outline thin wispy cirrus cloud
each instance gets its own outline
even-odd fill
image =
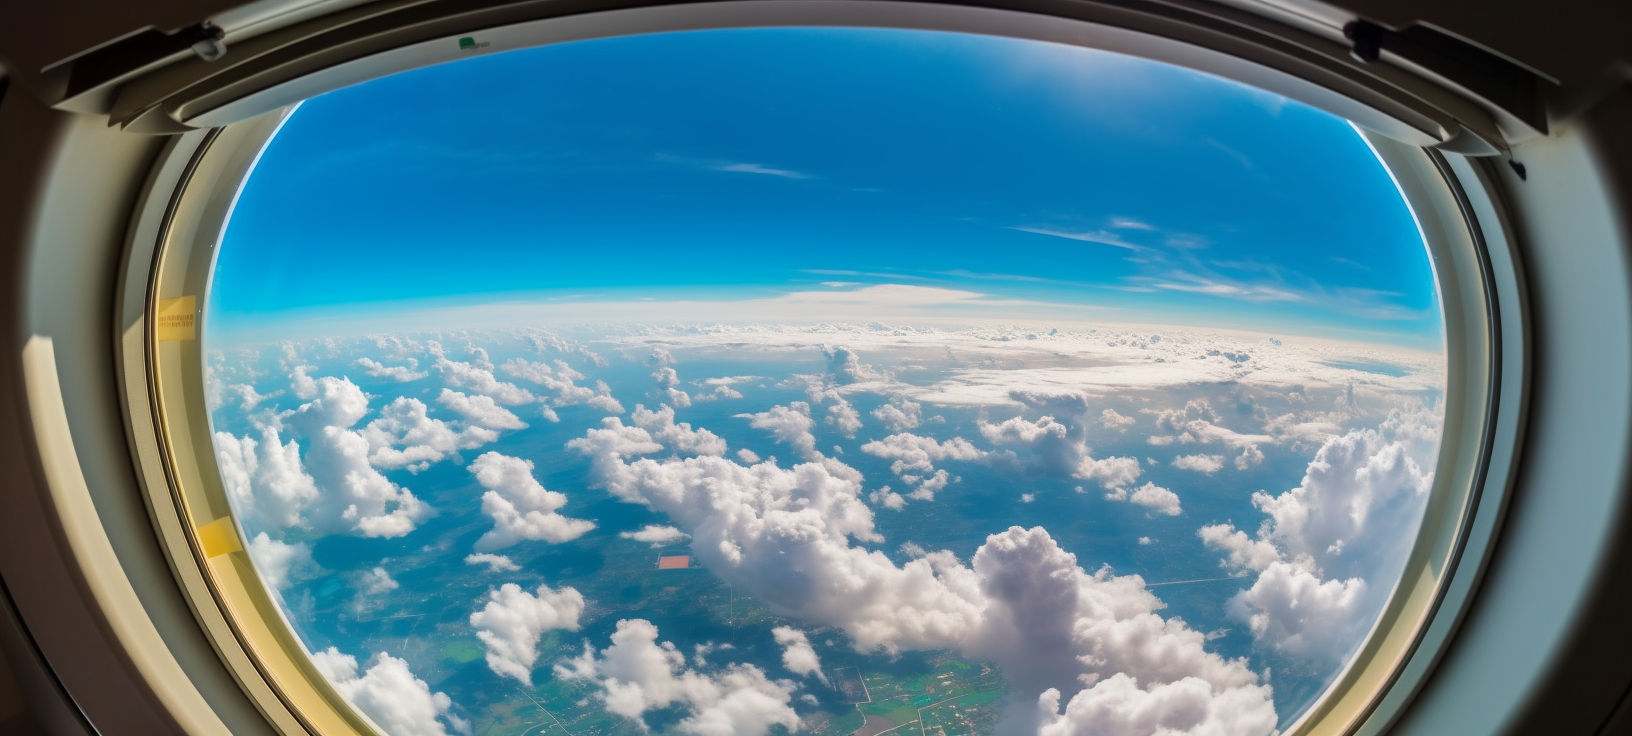
[[[1167,278],[1131,277],[1127,280],[1134,285],[1158,290],[1175,291],[1223,297],[1256,303],[1275,302],[1298,302],[1311,301],[1307,295],[1279,286],[1234,282],[1184,273],[1174,273]]]
[[[251,328],[241,328],[231,336],[251,345],[259,334],[282,334],[297,328],[310,334],[338,337],[362,335],[399,328],[407,322],[428,329],[455,329],[475,324],[497,327],[524,325],[580,326],[587,319],[608,323],[641,323],[660,313],[669,321],[733,324],[749,321],[804,325],[814,321],[894,322],[957,326],[976,321],[1095,320],[1122,313],[1123,307],[1089,303],[1073,303],[1010,298],[1002,294],[939,286],[895,283],[882,283],[853,288],[813,290],[808,288],[733,300],[729,295],[710,294],[700,299],[685,293],[671,297],[550,302],[532,301],[499,301],[479,304],[413,309],[400,304],[369,310],[349,308],[342,312],[316,312],[298,317],[288,316]],[[470,364],[442,361],[437,368],[450,370]],[[491,378],[469,370],[472,381]],[[524,390],[506,383],[516,391],[519,400]]]
[[[1138,252],[1148,250],[1143,246],[1128,242],[1116,233],[1101,229],[1081,231],[1075,231],[1045,227],[1033,226],[1012,226],[1007,229],[1018,231],[1085,242],[1095,243]]]
[[[1039,225],[1010,226],[1006,229],[1110,246],[1138,252],[1145,252],[1151,250],[1146,246],[1131,242],[1113,230],[1129,230],[1155,233],[1160,231],[1158,227],[1142,220],[1121,216],[1112,216],[1106,222],[1106,228],[1073,228],[1057,226]]]
[[[792,179],[808,179],[813,178],[808,174],[794,170],[769,167],[754,163],[734,163],[712,166],[713,170],[722,172],[755,174],[780,177]]]
[[[1157,229],[1155,226],[1140,220],[1126,217],[1112,217],[1110,221],[1110,227],[1117,229],[1125,229],[1149,231],[1153,231]]]
[[[1285,269],[1274,263],[1210,262],[1220,268],[1268,273],[1272,280],[1258,281],[1230,278],[1204,265],[1192,252],[1209,247],[1210,239],[1194,233],[1167,231],[1144,221],[1117,216],[1109,218],[1106,228],[1079,229],[1051,226],[1012,226],[1012,230],[1110,246],[1133,252],[1125,260],[1142,265],[1142,273],[1123,277],[1120,284],[1090,284],[1125,292],[1149,294],[1174,292],[1203,295],[1256,304],[1307,304],[1370,320],[1403,320],[1423,318],[1421,311],[1401,309],[1386,300],[1403,296],[1397,292],[1373,289],[1338,288],[1329,292],[1314,282],[1300,289],[1288,283]],[[985,274],[961,270],[942,274],[973,279],[1054,283],[1046,278],[1024,275]],[[1142,238],[1161,243],[1159,247],[1132,242],[1116,230],[1149,233]]]
[[[907,273],[853,270],[847,269],[800,269],[801,273],[817,275],[861,277],[896,280],[912,280],[921,281],[930,280],[926,277]]]
[[[655,156],[657,161],[710,171],[761,175],[800,180],[816,178],[809,173],[755,162],[748,162],[723,159],[694,157],[663,153]]]
[[[1403,307],[1394,302],[1407,295],[1393,291],[1348,287],[1328,288],[1308,278],[1298,279],[1309,283],[1299,286],[1287,282],[1287,276],[1300,277],[1300,273],[1284,274],[1282,269],[1235,263],[1214,263],[1219,266],[1235,270],[1267,271],[1273,275],[1273,281],[1256,282],[1232,278],[1201,266],[1195,271],[1174,270],[1158,275],[1127,276],[1119,290],[1140,293],[1167,291],[1199,294],[1258,304],[1280,303],[1299,304],[1372,321],[1399,321],[1422,320],[1430,313],[1426,310]]]

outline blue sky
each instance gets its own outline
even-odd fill
[[[1441,321],[1427,260],[1409,210],[1365,143],[1346,122],[1282,98],[1161,64],[1071,47],[955,34],[845,29],[762,29],[676,33],[581,42],[482,56],[386,78],[306,101],[269,146],[232,214],[212,288],[210,310],[215,335],[316,314],[505,301],[586,302],[771,299],[793,292],[856,291],[883,284],[942,290],[959,306],[1003,304],[1002,316],[1168,322],[1364,338],[1438,349]]]

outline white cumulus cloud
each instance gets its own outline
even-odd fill
[[[432,511],[411,492],[387,479],[370,462],[371,441],[352,428],[369,410],[369,397],[348,379],[328,376],[313,379],[302,365],[295,367],[291,380],[297,397],[309,399],[290,415],[286,424],[306,437],[308,441],[304,464],[320,492],[307,514],[308,523],[318,531],[354,531],[368,537],[399,537],[412,531]]]
[[[872,416],[879,421],[891,432],[901,432],[917,428],[922,420],[922,407],[918,402],[902,399],[894,399],[890,403],[879,406],[872,412]]]
[[[1245,471],[1252,467],[1262,464],[1265,458],[1264,454],[1257,445],[1249,445],[1244,447],[1241,454],[1234,459],[1234,463],[1237,469]]]
[[[448,736],[447,724],[454,725],[457,732],[462,724],[450,711],[453,702],[445,693],[431,691],[426,682],[412,673],[407,662],[383,652],[377,653],[360,676],[358,660],[332,646],[325,650],[313,653],[311,659],[318,670],[335,688],[338,693],[365,714],[386,733],[396,736]]]
[[[584,379],[585,375],[573,369],[564,361],[556,360],[553,367],[549,364],[517,358],[505,362],[499,369],[507,375],[534,383],[551,391],[549,402],[553,407],[563,407],[584,404],[608,413],[621,414],[625,408],[610,394],[610,387],[603,381],[597,381],[594,388],[577,385],[576,381]]]
[[[844,385],[882,380],[886,377],[883,373],[861,363],[859,355],[848,348],[839,345],[838,347],[824,348],[823,353],[829,360],[827,374],[833,383]]]
[[[379,417],[364,427],[359,434],[370,444],[369,461],[375,467],[388,469],[403,468],[418,471],[461,450],[475,449],[499,439],[499,432],[485,426],[469,426],[461,428],[428,416],[428,406],[416,399],[400,397],[382,409]],[[444,389],[444,404],[465,405],[465,395]]]
[[[1158,513],[1173,516],[1179,515],[1182,511],[1179,496],[1167,489],[1148,482],[1142,486],[1131,491],[1125,488],[1116,488],[1105,494],[1107,500],[1124,501],[1148,508]]]
[[[585,603],[583,596],[571,586],[553,589],[541,584],[535,593],[528,593],[515,583],[507,583],[489,592],[484,607],[471,615],[469,621],[486,650],[486,662],[495,674],[516,679],[526,685],[532,685],[531,672],[538,656],[537,646],[543,633],[553,629],[578,630]]]
[[[1078,479],[1097,482],[1107,489],[1125,488],[1135,482],[1143,470],[1137,457],[1116,456],[1102,459],[1085,458],[1079,463],[1073,475]]]
[[[804,632],[787,626],[779,626],[771,630],[776,643],[783,647],[782,663],[787,669],[796,674],[808,676],[813,675],[825,684],[827,679],[821,668],[819,658]]]
[[[1193,399],[1182,409],[1154,411],[1157,430],[1169,433],[1150,436],[1149,442],[1153,445],[1222,443],[1232,448],[1243,448],[1273,441],[1272,437],[1265,435],[1249,435],[1236,432],[1217,424],[1222,419],[1206,399]]]
[[[366,596],[376,596],[399,588],[400,584],[382,567],[377,566],[358,576],[355,585],[358,592]]]
[[[1101,412],[1100,420],[1101,426],[1105,428],[1124,432],[1137,421],[1135,418],[1122,415],[1113,409],[1107,408]]]
[[[1246,688],[1221,692],[1202,678],[1189,678],[1142,688],[1136,678],[1123,673],[1117,673],[1078,693],[1060,710],[1060,691],[1050,688],[1037,699],[1040,716],[1037,736],[1210,736],[1214,734],[1275,734],[1276,719],[1274,711],[1262,708],[1261,694]]]
[[[618,537],[650,544],[654,548],[665,546],[689,538],[687,534],[672,526],[649,524],[638,530],[621,532]]]
[[[854,438],[862,426],[860,415],[849,401],[835,395],[833,404],[828,407],[828,415],[825,420],[827,424],[834,426],[845,438]]]
[[[555,543],[570,541],[596,528],[592,521],[566,517],[556,512],[568,502],[563,493],[548,490],[532,476],[533,465],[531,461],[488,451],[467,467],[485,491],[482,497],[482,512],[494,520],[494,528],[476,541],[475,551],[482,552],[505,548],[523,540],[539,540]]]
[[[649,362],[654,366],[652,377],[668,403],[677,408],[688,408],[692,402],[689,394],[679,388],[681,382],[677,372],[672,366],[677,362],[669,350],[659,347],[654,350]]]
[[[302,511],[318,498],[319,493],[315,481],[306,471],[300,457],[300,447],[297,441],[283,442],[276,422],[260,427],[261,437],[259,441],[248,436],[240,438],[225,432],[216,432],[215,439],[216,458],[224,486],[240,513],[252,516],[267,524],[278,526],[296,526],[302,522]]]
[[[509,430],[524,429],[529,426],[513,413],[498,404],[493,398],[483,395],[470,395],[444,388],[439,395],[437,400],[438,404],[457,414],[463,422],[469,425],[496,430]]]
[[[294,579],[315,566],[309,547],[303,543],[291,544],[272,539],[264,531],[249,540],[247,551],[264,584],[273,591],[279,591],[289,586]]]
[[[558,678],[596,681],[601,687],[600,696],[608,712],[637,721],[645,731],[645,712],[677,706],[686,714],[673,729],[696,736],[763,736],[772,725],[781,725],[790,732],[799,730],[800,720],[790,705],[794,682],[771,680],[754,665],[734,664],[717,673],[705,673],[686,667],[686,658],[671,642],[658,643],[658,628],[644,619],[619,620],[611,645],[598,653],[588,643],[583,655],[555,668]]]
[[[934,463],[949,460],[974,461],[984,459],[988,453],[977,448],[966,439],[954,437],[943,442],[930,437],[906,433],[897,433],[880,440],[872,440],[861,447],[864,453],[892,461],[892,471],[898,475],[913,471],[931,473],[935,471]]]
[[[1172,466],[1181,469],[1210,474],[1214,473],[1223,468],[1223,457],[1219,455],[1210,455],[1194,454],[1176,456],[1171,462]]]
[[[364,368],[366,374],[372,377],[387,378],[401,382],[409,382],[422,379],[428,376],[427,372],[419,371],[417,360],[411,358],[407,358],[407,365],[391,366],[385,365],[367,357],[357,359],[355,365]]]
[[[478,359],[469,363],[449,360],[438,343],[430,342],[430,350],[436,359],[433,366],[448,387],[467,389],[489,397],[502,404],[512,406],[532,403],[538,400],[533,393],[514,384],[498,380],[494,375],[491,362],[487,358],[486,353],[478,348],[471,349]]]
[[[675,452],[706,455],[723,455],[727,449],[726,441],[706,429],[693,429],[690,423],[675,423],[675,409],[664,404],[655,412],[646,409],[643,405],[637,405],[631,419],[634,425],[645,430],[654,438]]]
[[[815,440],[811,430],[814,424],[810,414],[810,405],[802,401],[794,401],[787,405],[777,405],[764,412],[735,415],[739,418],[749,419],[751,427],[770,431],[773,437],[791,447],[806,459],[815,459],[822,456],[815,446]]]
[[[1258,645],[1324,664],[1339,661],[1358,644],[1398,576],[1433,481],[1433,465],[1442,419],[1435,409],[1395,409],[1378,428],[1353,430],[1326,440],[1309,463],[1300,485],[1280,494],[1254,493],[1253,503],[1266,517],[1253,537],[1229,524],[1206,525],[1197,532],[1206,545],[1227,554],[1222,566],[1240,573],[1256,573],[1252,586],[1233,597],[1228,610],[1233,617],[1248,624]]]
[[[522,568],[511,560],[508,556],[489,553],[473,553],[465,556],[465,563],[472,565],[484,564],[488,566],[489,572],[511,572],[518,571]]]

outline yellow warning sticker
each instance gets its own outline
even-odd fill
[[[212,558],[225,554],[242,550],[238,535],[233,523],[233,519],[229,516],[220,518],[198,527],[197,532],[198,538],[206,558]]]
[[[192,340],[196,339],[196,297],[191,295],[170,299],[160,300],[155,320],[156,336],[158,341]]]

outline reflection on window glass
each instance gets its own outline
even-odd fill
[[[778,29],[677,33],[581,42],[472,58],[371,82],[306,101],[269,145],[234,209],[207,302],[208,387],[220,468],[256,564],[320,671],[388,734],[827,734],[1268,734],[1285,727],[1317,699],[1367,634],[1399,576],[1433,477],[1445,376],[1437,289],[1413,217],[1367,144],[1346,122],[1277,96],[1161,64],[1059,45],[950,34],[878,30]]]

